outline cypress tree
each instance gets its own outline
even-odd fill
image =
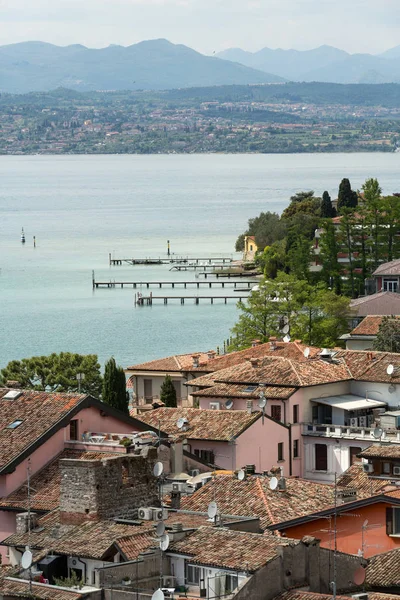
[[[160,396],[160,400],[164,403],[166,407],[177,407],[177,399],[176,390],[172,382],[171,376],[167,374],[161,387]]]
[[[117,409],[125,413],[129,413],[128,402],[128,398],[126,390],[126,383],[125,374],[122,368],[117,366],[114,358],[112,357],[106,362],[103,382],[102,401]]]
[[[324,218],[331,218],[335,216],[336,216],[336,212],[332,204],[331,198],[328,192],[324,191],[322,196],[321,207],[321,217]]]
[[[339,188],[337,208],[339,214],[342,214],[344,208],[353,209],[357,206],[358,202],[358,197],[357,193],[351,189],[351,185],[349,179],[345,178],[341,181]]]

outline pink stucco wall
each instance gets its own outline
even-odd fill
[[[3,540],[15,532],[16,522],[16,513],[9,511],[0,511],[0,541]],[[7,557],[7,547],[3,546],[0,546],[0,552],[2,564],[9,564],[9,561]]]
[[[256,422],[237,438],[236,443],[236,464],[237,468],[243,467],[247,464],[255,464],[257,472],[267,471],[274,466],[282,466],[286,475],[289,475],[289,430],[273,420],[265,418],[264,421],[260,417]],[[278,443],[284,443],[284,461],[278,464]]]
[[[223,442],[202,440],[188,440],[189,444],[192,454],[197,449],[202,450],[213,451],[215,458],[215,462],[220,468],[228,470],[232,470],[232,465],[236,464],[232,459],[233,445],[227,442]]]

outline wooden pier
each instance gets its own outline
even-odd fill
[[[232,269],[232,267],[227,265],[223,263],[212,263],[208,264],[194,263],[183,264],[174,265],[168,270],[173,271],[188,271],[193,270],[195,271],[199,269],[204,269],[205,271],[210,270],[214,270],[214,271],[226,269]]]
[[[134,301],[134,306],[152,306],[154,301],[162,301],[166,306],[169,301],[175,300],[179,300],[181,305],[185,305],[185,301],[191,300],[195,302],[193,303],[199,305],[200,300],[206,300],[210,301],[211,306],[215,300],[222,300],[225,305],[229,299],[237,301],[241,301],[246,300],[249,296],[244,296],[240,297],[236,296],[170,296],[153,296],[151,292],[149,296],[144,296],[139,293],[135,294]]]
[[[153,258],[149,257],[141,258],[112,258],[111,252],[109,255],[109,266],[120,266],[124,263],[132,266],[139,265],[147,265],[176,264],[184,264],[197,265],[201,262],[210,265],[214,263],[230,264],[236,260],[232,256],[228,257],[184,257],[173,256],[163,257],[157,257]]]
[[[100,281],[96,281],[93,273],[92,285],[93,289],[104,288],[108,289],[113,288],[131,288],[136,289],[142,287],[148,289],[152,287],[156,287],[160,289],[164,287],[169,287],[173,288],[178,287],[182,287],[185,289],[189,287],[195,287],[198,289],[202,287],[206,287],[210,289],[214,287],[224,288],[229,286],[230,287],[237,288],[237,286],[246,286],[250,289],[257,282],[242,280],[238,281],[228,280],[229,281],[213,280],[171,281]]]

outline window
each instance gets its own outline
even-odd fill
[[[152,384],[153,383],[151,379],[144,379],[144,394],[145,400],[151,400],[153,399],[153,395]]]
[[[382,473],[385,474],[390,474],[391,472],[391,466],[389,462],[384,462],[382,465]]]
[[[278,443],[278,461],[284,461],[284,443],[282,442],[280,443]]]
[[[385,279],[383,283],[383,287],[384,291],[395,292],[397,292],[398,284],[398,280],[396,279],[391,280]]]
[[[186,563],[186,582],[189,584],[198,586],[200,583],[200,568],[196,566],[192,565]]]
[[[225,580],[225,593],[228,594],[232,593],[238,586],[238,576],[236,575],[231,575],[227,574]]]
[[[315,470],[320,471],[327,471],[327,445],[325,444],[315,444]]]
[[[299,405],[297,404],[293,406],[293,423],[298,423],[299,421]]]
[[[295,440],[293,440],[293,458],[298,458],[299,456],[299,440],[297,439]]]
[[[271,405],[271,415],[272,419],[279,421],[281,421],[281,406],[279,405]]]
[[[197,456],[209,464],[214,464],[215,460],[215,458],[214,451],[210,450],[206,450],[194,449],[194,455]]]
[[[387,535],[400,535],[400,508],[388,507],[386,510],[386,531]]]
[[[359,447],[351,447],[349,448],[350,458],[350,465],[351,465],[362,462],[360,458],[357,458],[357,454],[359,454],[360,453],[362,449]]]
[[[7,427],[7,429],[15,429],[20,425],[21,425],[23,421],[21,420],[15,420],[14,422],[10,423]]]
[[[78,421],[77,419],[70,421],[70,434],[69,439],[72,440],[78,440]]]

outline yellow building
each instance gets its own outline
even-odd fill
[[[245,236],[245,243],[244,250],[245,254],[249,253],[253,253],[254,255],[258,250],[258,248],[255,241],[255,237],[253,236]]]

